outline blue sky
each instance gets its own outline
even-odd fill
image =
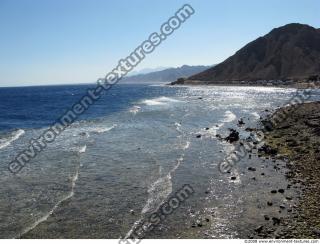
[[[0,0],[0,86],[40,85],[53,84],[94,82],[98,77],[102,77],[114,67],[120,58],[125,58],[143,41],[153,32],[158,31],[161,24],[186,2],[192,5],[196,13],[139,65],[137,69],[174,66],[180,66],[184,64],[195,65],[203,64],[207,65],[221,62],[247,43],[269,32],[272,28],[281,26],[288,23],[297,22],[311,25],[320,29],[320,20],[319,16],[320,0],[270,0],[266,1],[250,0],[237,1],[233,0],[191,0],[187,1],[173,0],[152,1],[147,0],[10,0]]]

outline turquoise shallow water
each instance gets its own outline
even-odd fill
[[[218,164],[234,149],[234,145],[217,140],[216,133],[227,136],[230,128],[234,128],[240,131],[242,138],[246,138],[251,133],[244,131],[246,127],[256,126],[265,109],[271,110],[286,103],[296,93],[294,89],[251,87],[178,87],[139,85],[120,85],[112,90],[94,107],[29,164],[16,176],[7,171],[7,163],[21,150],[25,149],[29,139],[35,138],[66,108],[79,96],[84,93],[88,86],[39,88],[23,90],[1,90],[2,109],[0,145],[0,196],[0,238],[117,238],[126,236],[134,227],[136,222],[145,219],[184,184],[190,184],[196,192],[174,212],[164,220],[152,231],[146,234],[146,238],[205,237],[243,237],[249,228],[253,228],[263,215],[263,207],[264,201],[269,198],[269,189],[276,187],[285,187],[286,183],[283,173],[285,169],[275,172],[270,161],[253,157],[252,161],[245,159],[233,169],[232,174],[238,177],[236,181],[230,181],[230,175],[222,174],[217,169]],[[27,103],[15,107],[12,96],[20,96],[23,92]],[[248,173],[245,168],[253,164],[257,169],[257,173]],[[262,172],[268,177],[259,177],[258,184],[250,179]],[[242,129],[237,124],[239,118],[243,118],[246,124]],[[192,226],[200,220],[204,222],[200,229]],[[36,89],[45,90],[39,99],[34,98],[40,92]],[[274,201],[281,203],[283,199],[276,195]],[[315,91],[311,99],[317,99],[320,95]],[[5,105],[10,106],[11,101],[11,107],[7,111]]]

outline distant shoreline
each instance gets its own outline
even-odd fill
[[[320,88],[320,81],[318,81],[312,82],[314,81],[306,82],[296,82],[285,85],[283,84],[277,84],[271,83],[273,84],[267,83],[269,84],[253,83],[225,83],[217,83],[201,81],[195,81],[193,82],[188,80],[182,83],[175,81],[176,82],[167,83],[167,85],[172,86],[231,86],[252,87],[268,87],[273,88],[271,87],[284,88],[288,88],[305,89],[316,88],[314,89]]]

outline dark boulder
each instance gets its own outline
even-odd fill
[[[237,130],[231,129],[230,128],[230,132],[229,136],[226,137],[225,140],[231,143],[238,141],[240,139],[239,136],[239,132],[235,131]]]

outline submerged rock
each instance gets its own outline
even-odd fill
[[[239,136],[239,132],[235,131],[237,130],[231,129],[230,128],[230,132],[229,136],[226,137],[225,140],[231,143],[238,141],[240,139]]]
[[[252,167],[248,167],[248,170],[251,171],[256,171],[256,168]]]
[[[238,125],[240,126],[245,124],[245,123],[241,117],[239,121],[238,119]]]

